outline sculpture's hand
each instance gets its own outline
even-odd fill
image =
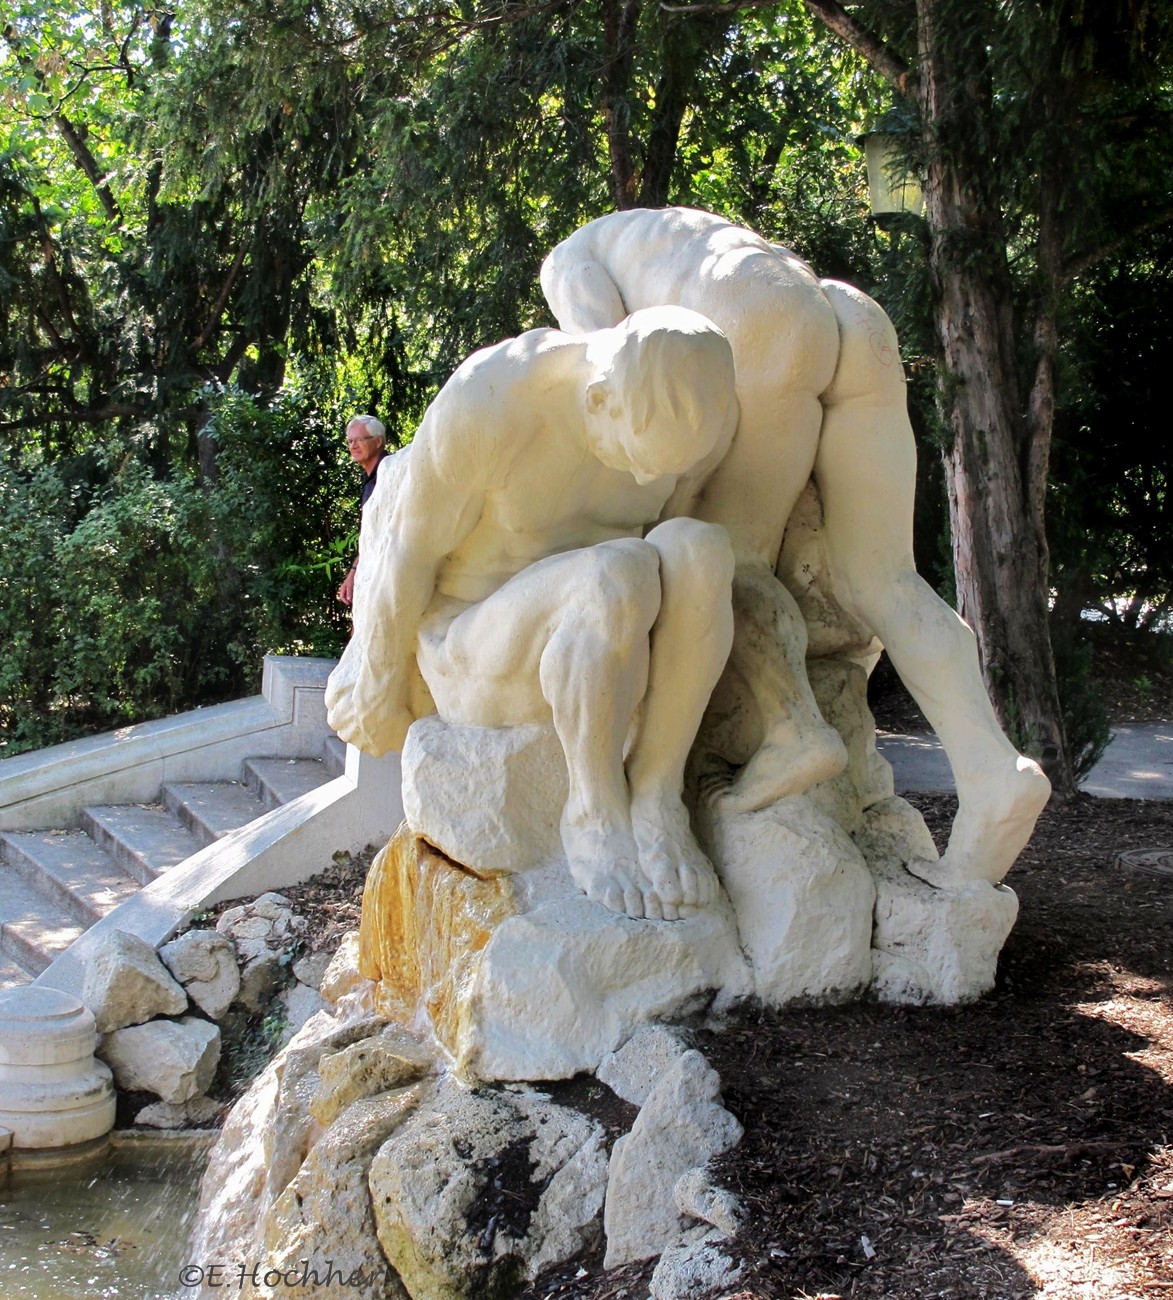
[[[398,699],[398,694],[389,682],[380,683],[372,682],[369,674],[361,669],[353,676],[346,671],[346,656],[331,676],[326,689],[327,722],[341,739],[363,751],[377,757],[391,750],[401,751],[409,728],[414,718],[407,706]]]

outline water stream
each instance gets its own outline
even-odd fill
[[[179,1282],[180,1269],[187,1262],[188,1240],[196,1208],[205,1151],[185,1145],[154,1144],[121,1146],[81,1166],[51,1169],[15,1169],[6,1184],[0,1181],[0,1295],[6,1300],[169,1300],[184,1293]]]

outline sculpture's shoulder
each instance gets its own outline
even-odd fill
[[[430,405],[414,439],[416,475],[434,475],[445,482],[488,488],[499,482],[511,462],[538,433],[537,425],[550,400],[566,345],[566,336],[553,329],[537,329],[476,351],[459,366]]]

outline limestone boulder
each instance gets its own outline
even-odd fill
[[[683,1017],[707,1004],[716,992],[728,998],[749,993],[747,972],[727,903],[721,898],[710,911],[677,921],[633,920],[577,894],[543,903],[528,913],[512,916],[498,926],[481,953],[456,1045],[457,1060],[475,1077],[490,1080],[556,1079],[594,1071],[645,1022]]]
[[[319,1083],[310,1104],[311,1112],[321,1125],[328,1126],[343,1112],[360,1100],[403,1087],[417,1080],[432,1069],[433,1063],[418,1041],[397,1027],[389,1026],[378,1033],[335,1051],[323,1053],[318,1065]]]
[[[293,965],[293,974],[299,982],[315,990],[319,990],[325,973],[333,959],[333,954],[325,950],[309,953],[295,961]]]
[[[220,1056],[220,1031],[215,1024],[187,1015],[178,1021],[160,1020],[111,1031],[102,1038],[98,1053],[111,1069],[118,1087],[127,1091],[150,1091],[169,1103],[181,1104],[205,1093],[213,1081]]]
[[[1018,899],[1007,886],[976,880],[957,890],[941,890],[928,885],[892,862],[873,864],[877,887],[873,943],[875,947],[873,993],[880,1001],[909,1005],[957,1005],[975,1000],[993,988],[998,956],[1018,916]]]
[[[411,830],[475,873],[487,876],[527,870],[561,856],[559,821],[568,790],[565,760],[554,727],[538,724],[505,728],[455,727],[432,714],[412,724],[403,751],[403,800],[406,819]]]
[[[660,1078],[690,1048],[681,1033],[663,1025],[650,1024],[639,1027],[619,1049],[604,1056],[596,1072],[597,1077],[622,1099],[636,1106],[642,1106]]]
[[[213,1020],[220,1020],[237,997],[240,989],[240,972],[233,944],[227,937],[213,930],[190,930],[160,948],[159,956],[177,981],[182,985],[193,1002]]]
[[[325,969],[318,984],[318,991],[324,1002],[331,1007],[336,1007],[340,999],[352,992],[365,981],[359,970],[359,934],[357,930],[346,934]]]
[[[318,1065],[323,1053],[338,1050],[377,1032],[383,1024],[375,1019],[342,1028],[328,1014],[320,1013],[311,1019],[265,1070],[231,1112],[212,1151],[201,1184],[200,1203],[192,1238],[192,1259],[229,1260],[260,1260],[265,1217],[300,1169],[322,1130],[309,1108],[319,1083]]]
[[[662,1253],[653,1272],[649,1288],[650,1300],[706,1300],[730,1294],[745,1275],[744,1265],[736,1262],[723,1246],[720,1232],[710,1232],[699,1240],[670,1245]]]
[[[744,1218],[742,1207],[731,1191],[715,1184],[704,1168],[694,1167],[680,1176],[674,1185],[673,1196],[677,1209],[685,1220],[692,1219],[712,1226],[727,1237],[736,1237]]]
[[[604,1220],[607,1241],[605,1267],[610,1268],[658,1254],[679,1237],[685,1224],[675,1198],[676,1183],[688,1170],[701,1167],[742,1140],[741,1124],[720,1103],[720,1079],[701,1053],[689,1050],[659,1081],[641,1110],[630,1133],[616,1141],[611,1155]]]
[[[272,1268],[291,1269],[305,1261],[304,1282],[298,1285],[297,1294],[328,1300],[343,1295],[361,1300],[408,1300],[408,1295],[384,1257],[376,1232],[367,1177],[374,1154],[418,1105],[428,1090],[426,1083],[356,1102],[329,1127],[265,1217],[263,1227],[263,1257]]]
[[[359,973],[375,982],[375,1007],[388,1018],[409,1026],[422,1016],[463,1075],[491,1081],[557,1079],[595,1070],[604,1056],[622,1045],[641,1023],[688,1014],[717,997],[736,997],[751,991],[729,904],[723,898],[703,914],[672,922],[634,920],[592,902],[576,889],[564,864],[555,864],[520,876],[480,878],[457,866],[403,826],[375,860],[366,879],[360,935]]]
[[[93,1014],[98,1032],[104,1033],[143,1023],[156,1017],[180,1015],[188,1009],[188,997],[184,990],[167,969],[152,946],[136,934],[113,930],[102,938],[87,960],[82,991],[82,1001]]]
[[[278,994],[278,1001],[285,1014],[285,1027],[283,1031],[282,1045],[293,1037],[312,1016],[325,1009],[325,1005],[317,991],[296,981]]]
[[[597,1240],[607,1176],[604,1132],[596,1122],[529,1090],[468,1089],[449,1077],[391,1136],[373,1160],[369,1180],[379,1242],[414,1300],[478,1300],[487,1295],[506,1295],[547,1266],[571,1257]]]
[[[865,860],[845,830],[804,795],[796,795],[751,813],[730,812],[718,801],[704,806],[700,813],[700,838],[716,867],[734,909],[738,932],[752,970],[754,990],[766,1005],[776,1007],[799,1001],[844,1001],[864,991],[872,976],[871,932],[876,889]]]
[[[233,944],[240,966],[240,987],[237,1000],[248,1010],[255,1013],[265,1010],[279,989],[291,979],[294,956],[307,925],[306,919],[295,914],[289,900],[281,894],[268,892],[247,903],[226,910],[217,921],[216,930]]]
[[[200,1128],[212,1125],[220,1115],[221,1104],[206,1096],[196,1096],[182,1103],[158,1102],[147,1105],[138,1111],[135,1117],[135,1126],[169,1130],[188,1128]]]

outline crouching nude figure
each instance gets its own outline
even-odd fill
[[[912,549],[915,452],[895,332],[880,306],[850,285],[819,279],[795,254],[717,216],[687,209],[621,211],[589,223],[554,249],[542,267],[541,285],[562,330],[579,331],[611,326],[630,312],[660,304],[679,304],[704,314],[726,333],[735,355],[740,422],[729,454],[706,484],[693,513],[728,530],[737,559],[735,602],[738,622],[731,663],[753,657],[746,674],[765,722],[765,742],[739,773],[725,797],[733,809],[754,810],[835,774],[846,762],[842,745],[820,716],[805,675],[806,630],[796,604],[774,575],[787,522],[812,473],[820,495],[834,591],[842,607],[881,640],[900,676],[940,738],[953,769],[960,807],[942,861],[909,863],[910,871],[937,886],[956,886],[972,879],[1001,880],[1027,841],[1050,790],[1039,765],[1019,754],[1002,734],[982,682],[974,637],[968,627],[915,572]]]
[[[681,797],[685,760],[732,641],[732,550],[723,527],[681,516],[653,527],[672,497],[674,514],[683,515],[708,473],[729,448],[737,420],[732,352],[724,335],[705,318],[678,307],[658,307],[582,335],[541,328],[476,353],[462,364],[432,403],[395,475],[380,480],[372,505],[380,527],[362,540],[365,578],[356,603],[356,632],[326,690],[329,721],[341,737],[374,754],[402,748],[409,724],[423,711],[412,691],[417,668],[441,718],[454,724],[495,727],[553,720],[568,766],[569,792],[560,832],[574,880],[592,899],[629,916],[671,920],[706,907],[717,895],[716,875],[692,836]]]

